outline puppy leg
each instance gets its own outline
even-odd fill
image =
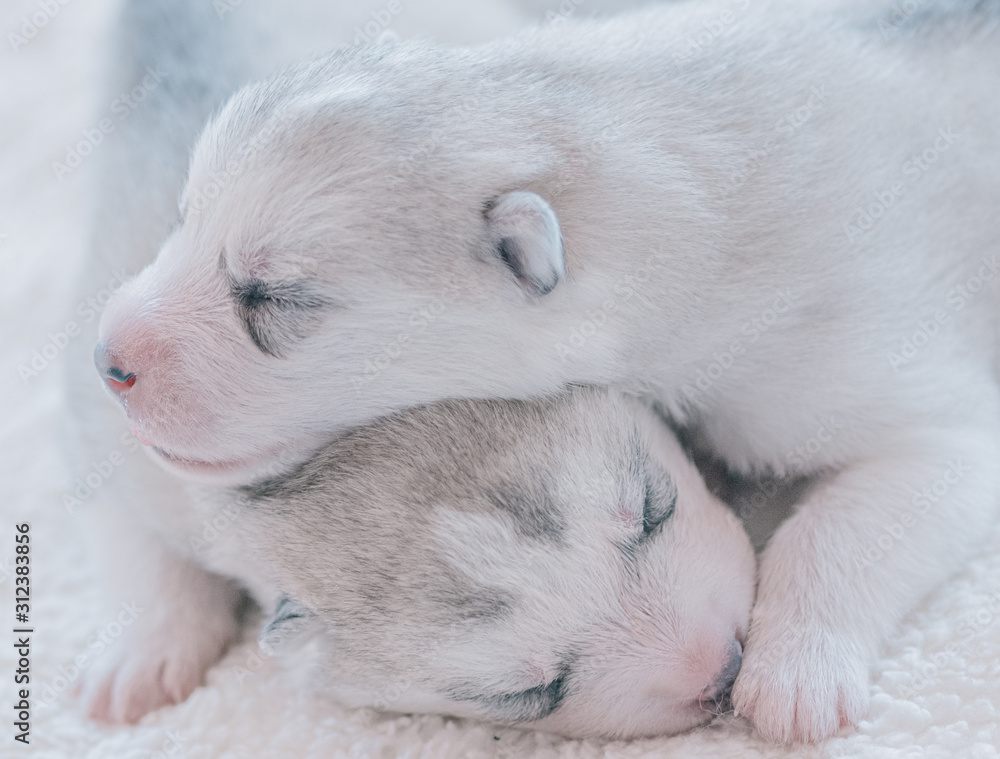
[[[103,581],[111,611],[106,620],[118,619],[125,605],[134,621],[124,618],[121,636],[111,640],[85,674],[82,695],[84,707],[91,718],[114,723],[133,723],[159,706],[181,702],[202,682],[206,670],[217,661],[238,634],[237,608],[241,595],[233,582],[208,572],[177,553],[136,512],[135,500],[123,491],[124,481],[108,481],[117,487],[103,502],[86,504],[92,513],[86,514],[92,548],[103,567]],[[175,486],[165,492],[151,483],[148,490],[135,491],[148,500],[156,500],[169,493],[175,500],[184,496]],[[126,462],[138,470],[153,466],[151,462],[138,459]],[[123,479],[132,473],[121,471],[114,477]],[[173,509],[179,510],[181,504],[173,503]]]
[[[109,648],[85,676],[82,701],[90,718],[113,723],[134,723],[147,713],[162,706],[183,701],[202,682],[205,673],[218,659],[237,635],[236,608],[240,596],[231,581],[209,573],[174,554],[152,534],[133,537],[133,551],[142,553],[145,564],[128,563],[126,582],[116,583],[121,598],[136,614],[136,619]]]
[[[868,706],[871,662],[900,619],[926,594],[959,568],[989,530],[1000,504],[1000,424],[929,432],[896,442],[883,458],[854,465],[817,486],[793,516],[775,534],[762,555],[758,591],[741,672],[734,687],[733,702],[737,712],[751,719],[763,737],[777,741],[817,741],[862,718]]]

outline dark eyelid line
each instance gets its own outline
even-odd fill
[[[676,484],[668,474],[647,458],[644,475],[645,479],[645,488],[643,510],[643,533],[645,537],[652,534],[674,515],[678,494]],[[659,501],[670,501],[665,504]]]
[[[332,305],[326,297],[320,294],[305,280],[270,282],[255,278],[240,281],[227,271],[230,293],[234,303],[237,315],[245,331],[260,351],[276,358],[282,358],[286,346],[305,335],[310,322],[315,319],[319,310]]]
[[[303,311],[332,305],[326,297],[318,294],[308,282],[303,280],[269,282],[258,278],[251,278],[241,282],[231,279],[230,286],[231,293],[242,307],[251,308],[272,305],[279,308],[290,308]]]
[[[571,672],[571,661],[564,661],[557,676],[549,682],[517,693],[504,693],[492,695],[472,695],[454,692],[448,695],[458,700],[468,700],[476,702],[486,708],[486,714],[489,718],[512,724],[534,722],[545,718],[557,710],[567,694],[569,688],[568,684]]]

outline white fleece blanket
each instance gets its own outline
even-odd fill
[[[821,746],[787,748],[764,744],[739,720],[730,718],[676,738],[629,742],[566,741],[549,736],[438,717],[392,717],[347,710],[315,698],[301,683],[304,669],[293,661],[264,661],[258,656],[252,634],[211,670],[206,683],[184,704],[148,715],[139,726],[110,728],[84,720],[70,692],[79,679],[74,660],[101,633],[114,645],[117,621],[101,615],[91,562],[79,537],[79,514],[68,514],[62,499],[82,473],[68,473],[59,456],[60,386],[65,326],[77,304],[72,301],[74,270],[81,259],[87,196],[86,164],[58,182],[52,166],[90,125],[96,78],[96,52],[111,16],[106,0],[6,0],[0,12],[0,255],[0,301],[5,312],[0,324],[0,739],[0,757],[124,759],[146,757],[379,757],[480,758],[705,757],[859,756],[872,757],[995,757],[1000,743],[1000,531],[991,536],[988,549],[909,616],[873,669],[872,705],[862,724]],[[30,746],[14,742],[14,576],[14,524],[31,522],[32,553]],[[46,22],[18,50],[8,32],[20,33],[32,14]]]

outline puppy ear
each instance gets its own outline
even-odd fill
[[[500,196],[487,207],[485,212],[495,253],[509,268],[523,288],[533,295],[542,296],[552,291],[561,279],[565,278],[565,259],[559,222],[551,206],[539,195],[526,191],[515,191]]]
[[[258,638],[258,645],[262,652],[269,656],[292,650],[312,636],[319,628],[318,619],[313,613],[294,600],[283,596],[279,601],[273,614],[265,624]]]

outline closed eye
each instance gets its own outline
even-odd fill
[[[566,679],[564,674],[547,684],[513,694],[504,694],[481,699],[481,703],[486,707],[486,713],[490,718],[511,723],[522,723],[538,721],[552,714],[559,706],[565,695]]]
[[[308,283],[303,281],[277,282],[272,283],[253,278],[247,281],[231,283],[231,294],[235,304],[238,318],[250,338],[263,353],[280,358],[288,347],[308,333],[318,317],[318,310],[327,305],[328,301],[316,293]]]
[[[567,694],[571,668],[568,661],[561,668],[558,676],[549,683],[516,693],[492,694],[470,694],[466,688],[453,691],[448,695],[454,700],[475,702],[481,707],[483,716],[489,719],[512,724],[533,722],[543,719],[557,710]]]
[[[677,497],[677,488],[672,479],[665,472],[647,462],[646,483],[642,524],[643,536],[649,536],[657,532],[668,519],[674,514]]]

